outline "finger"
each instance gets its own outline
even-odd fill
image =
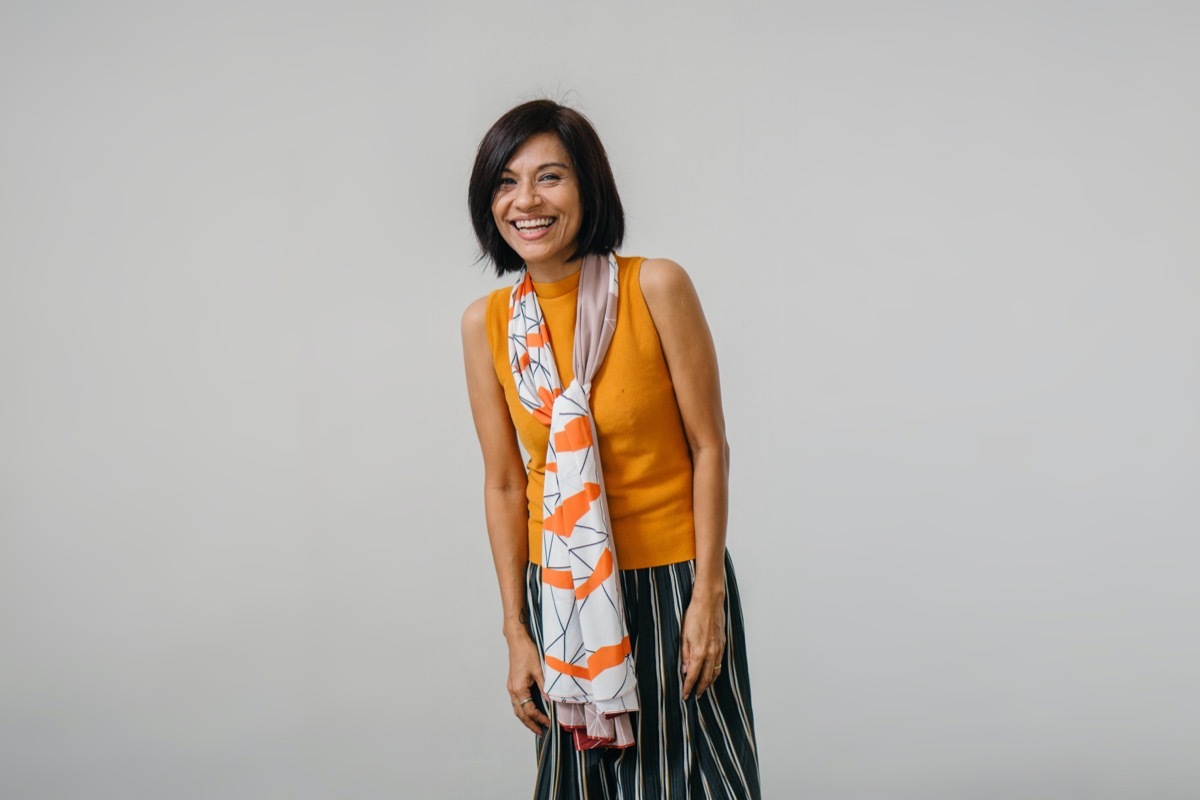
[[[708,679],[703,691],[708,690],[719,678],[724,668],[724,647],[722,646],[711,658],[708,665],[708,669],[706,676]]]
[[[529,691],[528,696],[533,698],[530,703],[525,704],[526,715],[549,727],[550,721],[540,705],[550,702],[544,690],[544,678],[540,668],[530,674],[531,680],[528,686]],[[535,693],[540,693],[542,703],[538,703]]]
[[[702,696],[712,685],[715,681],[718,674],[716,666],[720,662],[713,660],[706,660],[703,667],[701,684],[697,690],[697,696]]]
[[[523,716],[520,711],[515,712],[523,725],[535,734],[540,736],[542,732],[541,728],[533,721]]]
[[[549,727],[551,723],[548,717],[543,712],[529,704],[525,707],[527,708],[526,715],[527,719],[531,719],[543,727]]]
[[[683,669],[685,677],[682,693],[684,698],[688,698],[696,684],[700,676],[700,672],[698,665],[685,661]]]
[[[524,704],[526,716],[536,721],[543,726],[549,727],[551,723],[547,715],[543,709],[542,704],[537,696],[531,695],[531,702]]]
[[[528,711],[533,701],[521,704],[519,699],[513,702],[514,713],[525,726],[537,735],[542,735],[543,731],[539,725],[537,719]]]

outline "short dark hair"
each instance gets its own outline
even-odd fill
[[[547,99],[540,99],[518,105],[499,118],[481,140],[469,181],[468,202],[473,227],[481,248],[481,258],[490,257],[499,276],[522,268],[522,259],[504,240],[496,226],[492,213],[492,202],[502,172],[518,148],[532,135],[548,132],[556,135],[568,153],[577,177],[583,218],[572,259],[591,253],[608,253],[621,245],[624,234],[624,213],[608,158],[599,137],[588,119],[577,111]]]

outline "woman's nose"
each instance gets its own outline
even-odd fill
[[[516,203],[519,208],[525,209],[535,207],[540,200],[537,193],[535,184],[531,182],[519,182],[517,190]]]

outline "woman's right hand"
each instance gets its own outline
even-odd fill
[[[526,727],[539,736],[544,733],[544,727],[550,726],[550,721],[533,699],[533,692],[543,692],[544,687],[540,653],[531,638],[525,633],[509,638],[508,644],[510,665],[507,686],[514,713]]]

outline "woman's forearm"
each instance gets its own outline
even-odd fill
[[[528,561],[528,512],[526,504],[526,488],[523,482],[520,486],[485,487],[485,511],[487,527],[501,596],[503,615],[503,633],[507,639],[515,635],[528,636],[528,615],[525,591],[525,578]]]
[[[696,574],[694,591],[721,600],[724,595],[724,558],[728,509],[728,476],[729,454],[728,443],[722,442],[717,445],[695,448],[692,453],[693,465],[693,503],[696,549]]]

